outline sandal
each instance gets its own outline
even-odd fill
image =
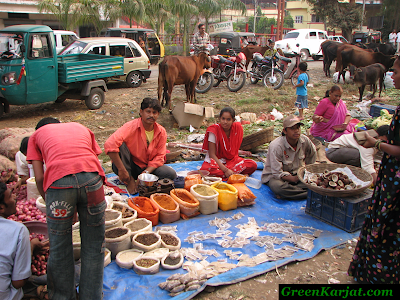
[[[42,285],[37,287],[37,294],[39,298],[39,299],[44,300],[48,300],[49,298],[48,299],[48,294],[47,285]]]

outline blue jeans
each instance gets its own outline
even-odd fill
[[[46,192],[46,206],[47,222],[50,245],[50,254],[47,269],[49,299],[62,300],[69,300],[76,299],[76,291],[74,277],[74,262],[72,240],[72,223],[75,207],[79,213],[81,242],[81,272],[79,288],[80,299],[97,300],[102,299],[102,293],[104,262],[104,250],[105,216],[106,203],[104,199],[103,182],[101,177],[96,173],[87,173],[83,172],[66,176],[54,182]]]

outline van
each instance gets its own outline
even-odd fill
[[[125,80],[128,86],[133,88],[138,87],[150,77],[151,72],[149,59],[141,47],[132,39],[112,37],[93,37],[89,38],[81,38],[76,40],[61,51],[59,55],[64,55],[77,53],[92,54],[106,55],[124,57],[124,75],[120,78],[111,78],[118,80]]]
[[[145,51],[149,58],[151,63],[157,64],[160,58],[164,57],[165,53],[164,46],[156,33],[153,29],[141,28],[108,28],[102,31],[101,35],[107,37],[120,37],[132,39],[139,43],[140,43],[139,36],[143,39],[145,46]]]
[[[53,30],[55,36],[56,48],[56,52],[59,53],[63,48],[79,38],[73,31],[57,30]]]

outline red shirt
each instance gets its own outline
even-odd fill
[[[167,136],[166,129],[157,123],[154,124],[154,138],[148,146],[144,127],[140,118],[133,120],[126,123],[110,136],[105,143],[104,148],[107,155],[110,152],[119,152],[119,148],[124,141],[131,154],[134,163],[141,168],[145,168],[148,166],[157,168],[163,165],[165,161]]]
[[[105,175],[97,156],[102,152],[95,139],[93,132],[81,124],[72,122],[68,123],[48,124],[36,130],[30,138],[28,143],[27,160],[30,162],[34,160],[41,161],[46,164],[46,169],[44,176],[43,188],[45,192],[53,182],[68,175],[84,172],[97,172],[104,179]]]

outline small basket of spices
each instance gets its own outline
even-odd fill
[[[157,226],[159,219],[159,207],[148,198],[146,197],[138,196],[140,197],[136,197],[130,198],[128,200],[128,205],[137,211],[137,216],[140,218],[145,218],[151,221],[153,226]]]
[[[127,204],[122,202],[113,202],[112,207],[113,210],[116,210],[121,212],[122,214],[122,223],[125,224],[137,218],[137,211],[131,207]]]
[[[142,257],[143,253],[144,252],[136,249],[127,249],[129,250],[125,250],[118,253],[116,257],[116,262],[118,266],[122,268],[129,269],[133,267],[133,262],[134,260],[139,258]]]
[[[105,228],[106,230],[113,227],[119,227],[123,225],[122,222],[122,213],[118,211],[110,209],[106,209],[105,212]]]
[[[132,221],[125,223],[124,226],[125,227],[129,228],[131,231],[131,236],[133,236],[137,233],[142,232],[151,232],[152,230],[152,222],[144,218],[139,218]]]
[[[173,233],[165,231],[158,231],[158,233],[161,237],[161,246],[167,248],[172,251],[180,249],[181,245],[181,240],[176,236]]]
[[[180,208],[179,206],[170,195],[163,193],[155,193],[150,196],[151,201],[153,201],[158,207],[160,211],[159,215],[159,219],[162,223],[166,224],[169,223],[174,222],[180,219]]]
[[[119,252],[125,250],[129,249],[131,244],[130,241],[131,234],[129,228],[123,227],[115,227],[113,228],[107,229],[105,232],[105,240],[106,248],[108,248],[111,252],[111,257],[114,259]]]
[[[171,252],[161,260],[161,266],[165,269],[170,269],[168,270],[176,269],[180,268],[182,266],[184,259],[183,254],[178,251],[174,251],[172,252]]]
[[[144,257],[146,258],[141,257],[133,261],[133,269],[137,274],[142,275],[146,275],[155,274],[159,272],[160,264],[160,260],[156,258],[148,257]]]
[[[147,252],[160,247],[161,243],[161,238],[159,234],[154,232],[143,232],[141,233],[137,233],[132,239],[132,247],[143,251]]]
[[[188,190],[184,189],[172,189],[170,192],[171,197],[179,204],[181,213],[189,217],[195,216],[198,214],[199,208],[199,202]]]

